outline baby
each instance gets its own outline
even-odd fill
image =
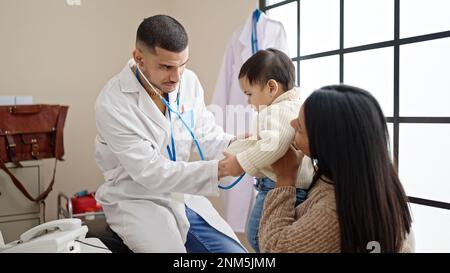
[[[235,140],[224,152],[225,158],[221,163],[226,173],[236,176],[244,172],[257,178],[255,186],[258,193],[246,229],[247,237],[249,242],[256,252],[259,252],[258,237],[259,224],[262,213],[265,198],[269,190],[274,189],[277,179],[270,166],[285,154],[292,142],[295,133],[289,122],[297,117],[300,109],[299,90],[294,88],[295,76],[295,68],[289,57],[281,51],[274,49],[260,50],[247,60],[241,68],[239,75],[240,87],[249,99],[249,103],[259,112],[253,125],[252,138]],[[308,189],[313,177],[313,167],[310,159],[305,156],[302,166],[299,170],[298,180],[296,184],[297,190],[297,200],[296,205],[300,204],[306,197],[306,189]]]

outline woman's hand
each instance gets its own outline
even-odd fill
[[[244,171],[237,160],[236,156],[230,154],[226,152],[223,152],[225,158],[219,161],[219,165],[218,169],[219,175],[219,179],[226,176],[240,176]]]
[[[281,157],[278,161],[271,165],[272,168],[277,178],[276,187],[289,186],[295,186],[297,178],[298,170],[302,162],[304,155],[300,150],[296,150],[292,145],[283,157]]]

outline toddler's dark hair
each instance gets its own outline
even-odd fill
[[[295,83],[295,68],[292,61],[286,54],[279,50],[271,48],[265,50],[261,50],[256,53],[245,62],[241,68],[239,74],[239,79],[246,77],[251,85],[255,84],[265,85],[271,78],[283,86],[285,92],[293,88]]]

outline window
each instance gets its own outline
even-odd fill
[[[450,162],[450,79],[448,75],[450,68],[450,1],[444,0],[295,0],[280,1],[260,0],[260,9],[266,12],[273,19],[282,21],[287,30],[291,56],[297,68],[297,84],[301,86],[303,101],[315,89],[327,84],[344,83],[361,87],[371,92],[377,98],[385,114],[391,139],[392,155],[398,167],[399,175],[410,201],[413,218],[413,228],[416,239],[416,252],[450,252],[450,237],[447,232],[450,225],[450,178],[446,171]],[[288,13],[276,12],[285,9]]]
[[[297,24],[297,2],[292,2],[267,11],[267,15],[273,19],[278,21],[282,23],[285,29],[286,34],[287,38],[287,42],[290,56],[294,58],[297,54],[297,42],[298,38],[297,33],[298,35]]]

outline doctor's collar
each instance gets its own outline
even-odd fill
[[[131,69],[131,68],[135,63],[133,59],[130,59],[128,62],[119,74],[118,77],[121,92],[130,93],[139,92],[141,87],[143,90],[143,88],[134,75],[134,74]]]

